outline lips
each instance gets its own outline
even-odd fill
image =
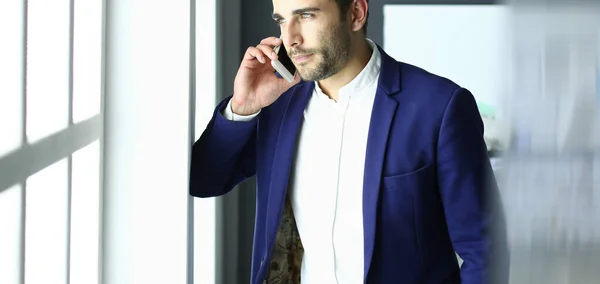
[[[302,55],[298,55],[293,57],[294,62],[299,63],[301,63],[306,61],[314,54],[304,54]]]

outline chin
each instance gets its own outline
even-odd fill
[[[302,74],[304,73],[298,72],[298,74],[301,80],[306,82],[307,81],[311,81],[304,75]]]
[[[309,72],[297,70],[297,72],[300,77],[303,81],[313,81],[311,80],[310,79],[312,74]]]
[[[308,76],[306,75],[310,75],[310,74],[303,70],[299,69],[297,69],[297,72],[301,79],[305,80]]]
[[[315,77],[314,76],[314,71],[309,68],[297,68],[297,72],[304,81],[313,81],[311,80],[307,80],[307,78]]]

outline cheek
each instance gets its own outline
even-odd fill
[[[322,39],[331,36],[331,32],[327,27],[329,25],[316,20],[302,23],[301,33],[303,37],[306,46],[311,48],[315,47],[315,48],[321,45],[320,43]]]

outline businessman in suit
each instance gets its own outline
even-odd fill
[[[396,61],[365,36],[368,12],[368,0],[273,0],[273,17],[281,30],[281,38],[266,38],[258,45],[247,49],[235,78],[233,95],[219,103],[206,129],[193,147],[189,194],[199,197],[213,197],[225,194],[242,181],[255,175],[257,183],[256,213],[251,283],[301,283],[305,284],[352,283],[507,283],[506,243],[497,187],[487,154],[483,136],[483,125],[474,99],[469,91],[448,80],[411,65]],[[283,43],[298,70],[295,80],[290,84],[275,74],[270,61],[279,58],[272,49]],[[465,261],[461,268],[458,264],[455,252]]]

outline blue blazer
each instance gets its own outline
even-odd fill
[[[470,92],[447,79],[434,75],[416,67],[394,60],[379,47],[382,57],[380,75],[370,123],[366,156],[363,193],[364,257],[365,283],[463,283],[467,284],[508,283],[507,249],[504,224],[498,191],[483,138],[483,125],[475,100]],[[314,88],[314,82],[301,82],[286,92],[275,102],[262,110],[259,116],[248,122],[236,122],[227,120],[222,113],[230,98],[225,99],[217,106],[212,119],[198,141],[194,143],[191,160],[190,194],[197,197],[211,197],[225,194],[242,181],[256,174],[257,183],[256,212],[251,283],[262,283],[269,271],[269,262],[281,219],[296,142],[305,108]],[[460,269],[455,252],[465,261]]]

